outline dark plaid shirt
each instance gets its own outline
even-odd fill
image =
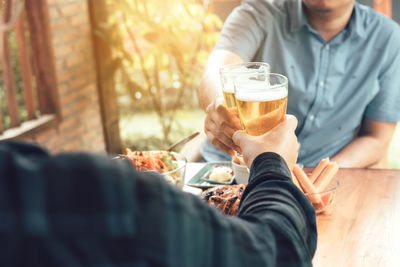
[[[53,156],[33,145],[0,142],[0,266],[194,266],[311,266],[311,260],[316,248],[316,228],[314,211],[307,200],[290,181],[290,173],[281,157],[272,153],[265,153],[257,157],[252,166],[249,185],[244,193],[238,217],[225,216],[219,211],[204,204],[198,197],[184,193],[168,184],[156,174],[137,173],[128,161],[111,161],[107,156],[82,154],[64,154]]]

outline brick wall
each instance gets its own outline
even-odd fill
[[[56,153],[63,151],[89,151],[94,152],[105,151],[105,145],[100,111],[99,98],[96,85],[96,72],[90,26],[90,20],[87,0],[48,0],[50,23],[54,53],[58,90],[62,120],[57,127],[48,129],[40,132],[33,137],[33,141],[37,142],[46,147],[52,152]]]

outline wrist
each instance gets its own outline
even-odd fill
[[[266,177],[270,177],[268,176],[274,177],[285,180],[291,180],[291,173],[284,159],[278,154],[274,152],[265,152],[258,155],[253,161],[251,167],[249,183],[257,179],[261,176]]]

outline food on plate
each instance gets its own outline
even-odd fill
[[[299,182],[299,183],[304,190],[305,193],[311,193],[310,198],[309,200],[313,203],[320,204],[322,201],[320,197],[317,193],[317,191],[316,189],[307,176],[301,168],[300,166],[296,165],[295,165],[293,169],[293,172]]]
[[[209,176],[209,180],[222,183],[224,182],[228,182],[232,179],[233,175],[233,170],[230,168],[226,166],[222,166],[220,167],[215,167],[211,172]]]
[[[313,171],[309,178],[311,182],[312,183],[316,182],[315,181],[322,172],[326,167],[329,163],[330,162],[329,158],[324,158],[326,159],[321,160],[314,170]]]
[[[319,175],[314,184],[318,192],[320,192],[325,189],[337,172],[339,168],[337,164],[335,163],[330,162],[326,167],[321,174],[322,175]]]
[[[317,213],[323,211],[333,203],[334,198],[335,194],[335,190],[338,184],[337,181],[334,187],[330,189],[326,189],[331,182],[339,169],[338,163],[334,162],[330,162],[329,158],[327,158],[322,160],[317,166],[309,177],[307,175],[302,169],[302,168],[297,165],[293,168],[293,181],[296,186],[303,192],[313,205]]]
[[[130,159],[132,163],[138,171],[155,170],[161,172],[167,172],[177,168],[177,164],[175,163],[176,159],[173,154],[166,151],[133,151],[128,148],[126,150],[126,156]]]
[[[241,197],[246,187],[246,184],[241,184],[237,185],[233,185],[219,186],[211,188],[207,190],[202,193],[201,198],[206,202],[213,206],[217,207],[219,209],[224,213],[228,215],[237,215],[238,210]]]
[[[182,178],[184,174],[184,164],[186,163],[186,159],[180,166],[179,161],[176,156],[177,154],[173,152],[163,151],[133,151],[128,148],[127,147],[125,156],[132,162],[137,171],[156,171],[162,173],[167,182],[174,185],[178,184]]]
[[[293,168],[292,177],[293,182],[305,195],[311,202],[317,213],[326,212],[328,207],[333,203],[338,183],[336,182],[335,186],[331,189],[326,190],[328,186],[339,169],[339,168],[336,162],[330,162],[329,159],[322,159],[323,163],[319,164],[320,168],[314,174],[318,174],[314,183],[310,181],[311,174],[309,178],[301,167],[297,165]],[[224,213],[228,215],[237,215],[239,205],[243,192],[247,185],[245,184],[239,184],[237,185],[229,185],[213,187],[203,192],[201,196],[202,199],[211,205],[216,207]]]

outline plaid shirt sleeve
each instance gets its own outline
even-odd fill
[[[278,155],[270,153],[260,155],[253,164],[250,183],[243,197],[238,217],[225,216],[214,208],[206,206],[198,197],[186,194],[169,185],[156,174],[136,173],[130,163],[122,161],[112,161],[106,156],[83,154],[64,154],[53,156],[33,145],[2,142],[0,146],[0,223],[1,246],[0,261],[2,266],[203,266],[311,266],[311,259],[315,249],[315,216],[310,205],[291,183],[286,165]]]

